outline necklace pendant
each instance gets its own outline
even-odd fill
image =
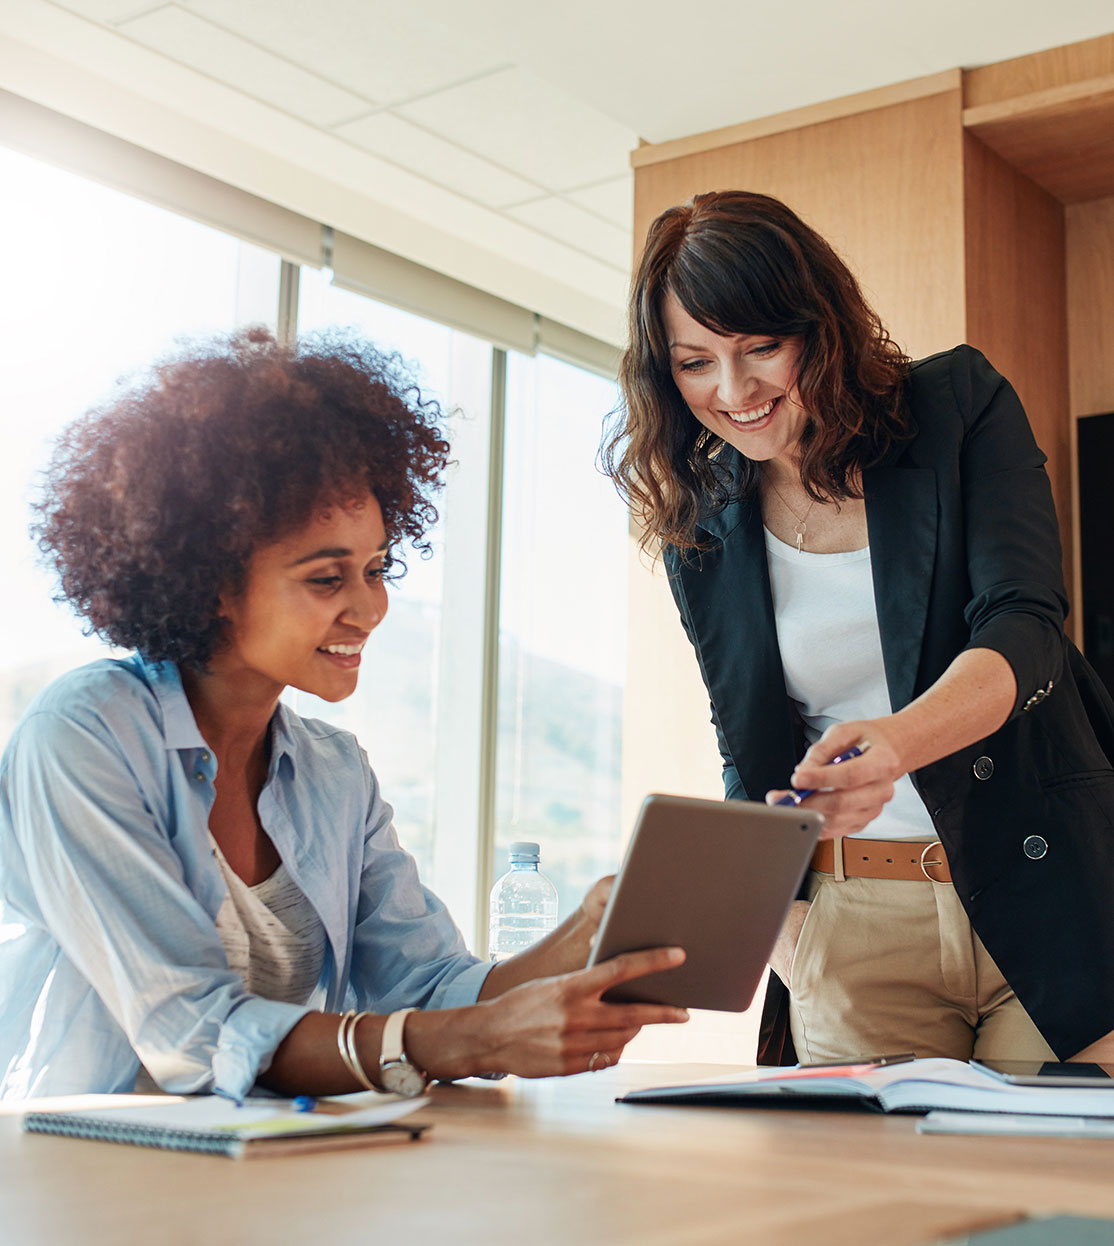
[[[804,538],[806,531],[806,525],[800,521],[795,529],[796,541],[796,547],[798,553],[802,552]]]

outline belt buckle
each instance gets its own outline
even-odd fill
[[[920,856],[920,867],[926,879],[931,882],[938,885],[946,885],[946,881],[934,878],[928,871],[928,866],[944,866],[947,862],[943,860],[936,860],[926,861],[925,858],[929,851],[937,847],[943,848],[942,841],[937,840],[929,842],[925,845]]]

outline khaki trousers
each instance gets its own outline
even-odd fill
[[[810,909],[803,924],[790,971],[790,1029],[799,1060],[804,1063],[848,1060],[863,1056],[911,1052],[920,1057],[943,1056],[961,1059],[1056,1060],[1055,1054],[1041,1036],[974,931],[951,884],[836,877],[812,871],[809,882]]]

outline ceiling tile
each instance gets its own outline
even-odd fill
[[[1114,29],[1111,0],[911,0],[896,5],[892,0],[802,0],[792,5],[741,3],[737,0],[707,0],[688,11],[671,0],[563,0],[557,5],[511,0],[410,0],[428,19],[446,24],[465,20],[488,29],[504,60],[531,72],[638,131],[648,141],[661,142],[959,66],[971,67],[1108,34]]]
[[[380,113],[337,127],[334,132],[365,149],[441,185],[486,205],[496,207],[538,196],[540,188],[445,140],[389,112]]]
[[[629,167],[629,152],[637,145],[637,135],[601,113],[528,73],[512,68],[440,92],[396,109],[401,115],[497,163],[553,190],[582,186],[620,175]]]
[[[368,109],[369,102],[334,85],[178,7],[174,4],[118,25],[120,32],[152,49],[294,115],[317,125],[333,125]]]
[[[547,235],[587,253],[625,272],[629,268],[631,257],[631,237],[629,231],[612,226],[595,215],[561,198],[553,196],[508,209],[508,214]]]
[[[55,0],[61,7],[85,17],[104,23],[112,23],[150,11],[158,6],[158,0]]]
[[[486,39],[472,39],[457,30],[449,31],[435,21],[416,17],[397,3],[384,0],[211,0],[184,0],[186,7],[225,28],[230,29],[352,91],[386,103],[412,98],[493,70],[502,64]]]
[[[633,192],[634,186],[633,173],[628,173],[621,177],[578,190],[566,192],[565,197],[621,228],[630,232],[633,215]]]

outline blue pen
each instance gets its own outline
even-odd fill
[[[317,1101],[314,1097],[306,1095],[299,1095],[293,1099],[292,1104],[296,1112],[313,1112],[317,1105]]]
[[[814,794],[817,789],[794,789],[790,793],[774,802],[774,806],[798,806],[808,797]],[[865,741],[858,745],[854,746],[833,758],[829,764],[834,765],[862,755],[869,747],[869,742]]]

